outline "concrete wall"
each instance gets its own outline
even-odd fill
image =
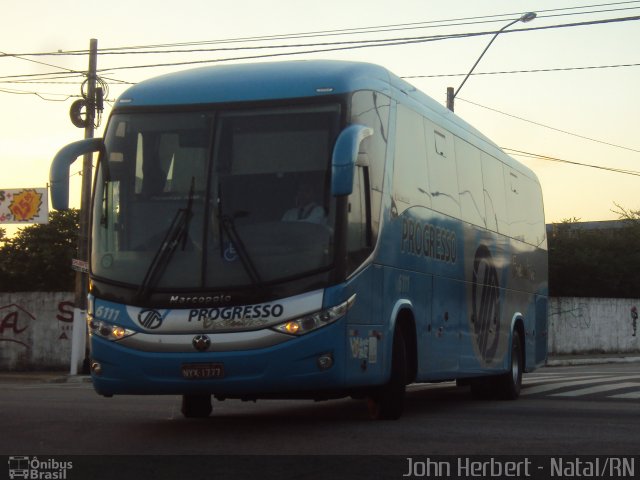
[[[28,293],[0,293],[0,371],[25,370],[68,370],[70,363],[74,294],[65,292],[59,293],[26,292]]]
[[[633,336],[634,331],[631,310],[634,306],[640,309],[640,299],[616,299],[594,298],[560,297],[550,299],[549,306],[549,353],[555,355],[588,354],[640,354],[640,320],[636,321],[637,336]]]
[[[43,370],[64,370],[69,371],[73,322],[73,293],[50,293],[30,292],[26,293],[0,293],[0,371]],[[640,331],[634,338],[631,311],[632,306],[640,307],[640,300],[624,299],[552,298],[549,303],[549,355],[564,355],[602,353],[609,354],[640,354]]]

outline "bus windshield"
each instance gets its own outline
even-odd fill
[[[237,110],[142,113],[114,113],[105,136],[105,150],[101,158],[95,189],[92,240],[92,272],[98,278],[134,286],[142,291],[156,289],[203,289],[253,286],[288,280],[310,273],[330,269],[333,263],[335,200],[329,193],[331,152],[340,126],[340,107],[328,105]]]

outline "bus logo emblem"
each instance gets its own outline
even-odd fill
[[[500,328],[500,290],[498,274],[491,254],[487,246],[481,244],[476,251],[473,267],[472,286],[472,315],[471,319],[477,350],[480,354],[482,360],[487,363],[491,363],[497,351]]]
[[[198,335],[193,338],[192,343],[194,347],[197,351],[204,351],[208,350],[211,344],[211,342],[210,338],[206,335]]]
[[[163,316],[156,310],[150,309],[142,310],[138,315],[138,321],[142,327],[149,329],[155,329],[159,328],[162,324],[163,320]]]

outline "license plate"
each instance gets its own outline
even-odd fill
[[[201,364],[184,364],[182,367],[182,375],[184,378],[197,380],[201,379],[220,378],[224,377],[224,365],[221,363],[203,363]]]

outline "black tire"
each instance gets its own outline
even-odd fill
[[[189,418],[206,418],[211,414],[212,408],[211,395],[204,394],[202,395],[183,395],[181,411],[184,417]]]
[[[511,358],[509,371],[501,376],[497,377],[497,392],[500,399],[509,400],[514,400],[518,398],[520,394],[522,382],[522,378],[524,366],[524,354],[519,332],[515,329],[512,336],[511,351]]]
[[[402,330],[398,328],[394,335],[392,356],[391,375],[389,382],[384,386],[373,392],[367,399],[369,414],[372,419],[379,420],[397,420],[402,415],[404,408],[404,400],[408,374],[407,376],[408,367],[406,342]]]

